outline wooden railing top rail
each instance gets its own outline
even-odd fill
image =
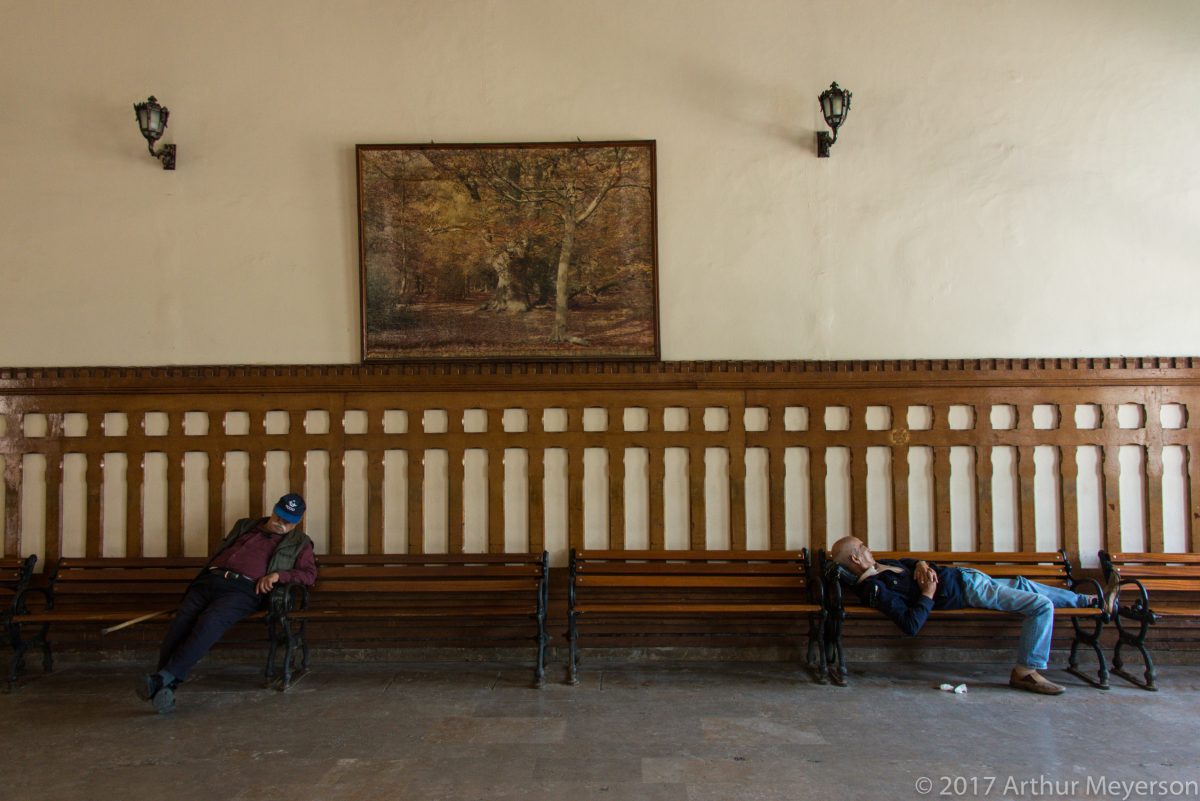
[[[30,394],[222,392],[382,391],[488,389],[492,390],[573,389],[593,386],[697,389],[759,386],[763,388],[918,385],[922,386],[1107,385],[1200,385],[1200,357],[1137,357],[812,361],[534,362],[459,362],[382,365],[221,365],[166,367],[32,367],[0,368],[0,396]]]

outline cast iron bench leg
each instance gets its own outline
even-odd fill
[[[1123,627],[1120,622],[1120,613],[1118,612],[1117,626],[1118,632],[1118,640],[1114,648],[1112,673],[1136,686],[1149,691],[1158,691],[1155,683],[1156,673],[1153,661],[1144,643],[1152,621],[1146,617],[1136,618],[1140,624],[1140,629],[1136,634],[1132,634]],[[1120,653],[1124,645],[1129,645],[1137,649],[1143,659],[1144,665],[1144,680],[1139,679],[1124,669],[1124,664]]]
[[[579,683],[577,674],[579,661],[578,652],[578,635],[576,618],[576,614],[573,610],[569,612],[568,629],[569,651],[568,676],[568,683],[575,686]]]
[[[1085,632],[1080,625],[1079,618],[1071,617],[1075,635],[1071,644],[1067,671],[1095,687],[1102,690],[1110,689],[1107,662],[1099,644],[1100,635],[1104,621],[1101,617],[1095,619],[1095,629],[1091,632]],[[1096,678],[1080,670],[1078,662],[1078,653],[1080,644],[1085,644],[1091,647],[1097,659],[1098,667]]]

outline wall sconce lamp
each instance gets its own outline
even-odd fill
[[[147,101],[133,104],[140,130],[148,143],[149,151],[151,156],[162,161],[164,170],[174,170],[176,161],[176,144],[166,144],[159,151],[155,151],[155,142],[162,137],[167,125],[169,110],[159,104],[154,96],[150,96]]]
[[[826,124],[832,129],[832,134],[825,132],[817,132],[817,153],[818,157],[826,158],[830,156],[830,149],[836,141],[838,130],[843,123],[850,109],[852,93],[838,86],[834,81],[829,88],[820,94],[819,101]]]

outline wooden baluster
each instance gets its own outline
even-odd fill
[[[1200,446],[1189,427],[1189,444],[1185,446],[1185,452],[1184,457],[1186,474],[1184,479],[1185,493],[1185,503],[1188,514],[1185,523],[1185,535],[1187,539],[1188,551],[1192,553],[1200,553]]]
[[[407,553],[412,554],[421,554],[425,553],[424,542],[424,513],[425,447],[418,445],[409,449],[406,453],[406,527]],[[416,440],[423,443],[423,436]],[[416,419],[414,412],[410,419]]]
[[[21,511],[23,452],[10,447],[4,454],[5,514],[4,523],[3,556],[14,557],[20,555],[21,537]],[[15,442],[20,436],[20,415],[13,414],[6,417],[6,433],[5,437]]]
[[[933,539],[936,550],[948,551],[952,550],[951,483],[952,466],[950,457],[951,449],[947,446],[930,447],[931,477],[934,484],[932,496],[934,508],[930,519],[934,526],[934,535]]]
[[[1145,445],[1142,449],[1142,466],[1143,480],[1141,484],[1143,496],[1142,514],[1149,551],[1159,553],[1164,552],[1163,507],[1163,439],[1161,421],[1161,407],[1157,391],[1152,396],[1143,407]]]
[[[567,540],[569,548],[584,548],[584,497],[583,484],[584,480],[583,447],[583,407],[567,409],[567,428],[564,438],[569,445],[566,449],[567,469],[567,511],[568,533]]]
[[[145,504],[144,495],[146,450],[145,425],[145,415],[141,413],[130,413],[128,416],[127,451],[126,500],[126,542],[125,555],[132,558],[141,557],[144,553],[145,531]]]
[[[1071,558],[1078,561],[1079,555],[1078,474],[1077,449],[1071,446],[1063,446],[1055,449],[1058,465],[1059,489],[1058,495],[1059,529],[1062,534],[1062,546]]]
[[[979,445],[972,448],[975,470],[976,513],[975,517],[976,533],[976,547],[981,551],[994,551],[993,466],[993,447],[986,445]]]
[[[784,423],[785,407],[777,404],[767,407],[768,468],[769,538],[769,547],[773,550],[783,550],[786,546],[786,447],[784,441]]]
[[[893,549],[898,550],[908,550],[910,546],[909,497],[909,475],[910,469],[908,458],[910,435],[906,420],[898,423],[896,407],[890,407],[889,412],[891,423],[891,447],[890,464],[893,507]]]
[[[546,550],[544,489],[545,473],[545,450],[539,447],[526,449],[527,456],[529,551],[533,553],[539,553]],[[527,429],[531,435],[539,437],[544,433],[544,410],[539,408],[527,410]]]
[[[1034,457],[1034,445],[1020,445],[1013,449],[1018,487],[1013,525],[1017,526],[1016,550],[1023,552],[1037,552],[1036,540],[1035,487],[1036,465]],[[1014,412],[1017,416],[1015,431],[1025,433],[1034,431],[1032,416],[1033,406],[1024,409],[1014,406]]]
[[[344,396],[331,397],[329,412],[330,445],[328,454],[329,514],[328,526],[329,546],[329,553],[333,555],[341,555],[345,553],[346,537],[345,500],[345,416],[346,412]]]
[[[847,533],[858,537],[865,542],[868,540],[868,512],[867,495],[869,470],[867,446],[853,446],[848,449],[849,453],[849,472],[851,508],[851,514]],[[851,431],[857,429],[866,430],[865,417],[865,407],[853,407],[851,411]]]
[[[296,492],[307,498],[306,493],[306,463],[307,449],[303,444],[307,437],[304,425],[305,411],[293,410],[289,412],[289,444],[288,448],[289,464],[289,485],[288,492]]]
[[[465,473],[464,464],[465,457],[463,417],[466,411],[461,408],[446,409],[448,429],[443,438],[446,444],[447,466],[447,500],[448,552],[456,554],[465,552],[464,523],[465,510],[463,486]]]
[[[1102,539],[1103,547],[1111,552],[1122,551],[1120,519],[1120,446],[1116,444],[1106,444],[1101,447],[1103,482],[1101,491],[1104,513]],[[1119,433],[1117,417],[1117,406],[1113,404],[1104,404],[1101,408],[1101,426],[1108,440]]]
[[[384,496],[383,487],[385,475],[385,449],[380,447],[370,447],[363,450],[366,461],[367,544],[367,554],[382,554],[386,552],[384,541]],[[367,427],[368,441],[379,442],[383,436],[383,408],[371,408],[367,410],[368,420]]]
[[[655,406],[648,409],[648,433],[653,444],[647,448],[649,533],[649,546],[651,550],[665,550],[665,529],[664,520],[665,514],[664,495],[665,471],[664,420],[665,411],[663,406]]]
[[[88,448],[85,457],[87,461],[85,477],[86,490],[85,511],[85,554],[90,558],[100,557],[103,552],[102,514],[103,510],[103,447]],[[93,438],[102,436],[103,422],[103,415],[93,412],[87,414],[87,439],[94,442]]]
[[[183,452],[178,440],[183,434],[183,412],[170,411],[165,413],[167,420],[167,428],[163,438],[163,451],[166,462],[166,485],[167,555],[173,557],[184,556],[183,481]]]
[[[688,489],[688,501],[687,519],[689,548],[693,550],[706,550],[706,530],[708,513],[706,491],[706,450],[704,446],[693,444],[686,447],[687,461],[686,469]],[[687,417],[687,425],[684,433],[685,441],[690,439],[698,432],[704,432],[704,407],[688,407],[686,411]]]
[[[486,434],[478,435],[486,443],[487,475],[487,518],[486,551],[490,553],[503,553],[505,549],[505,480],[503,414],[503,409],[487,409]]]
[[[846,448],[850,455],[850,524],[846,528],[847,534],[852,534],[864,542],[868,536],[868,514],[866,514],[866,494],[868,490],[866,483],[869,466],[866,462],[866,446],[861,446]]]
[[[826,450],[824,446],[809,445],[808,449],[809,457],[808,471],[810,506],[810,518],[809,522],[810,534],[809,548],[814,552],[828,546],[827,537],[828,520],[826,494],[827,473]]]
[[[623,551],[626,547],[625,474],[625,458],[624,436],[619,439],[620,445],[610,445],[606,448],[607,460],[608,508],[608,548]],[[612,440],[611,432],[624,432],[624,408],[620,406],[611,406],[606,409],[608,431]]]
[[[46,415],[48,423],[46,456],[45,501],[46,505],[44,559],[47,564],[57,561],[62,556],[63,534],[62,492],[63,466],[62,439],[63,435],[63,415],[59,413]]]
[[[740,401],[729,404],[726,413],[728,418],[726,431],[728,470],[730,546],[732,550],[747,550],[746,505],[746,453],[745,408],[738,395]]]
[[[207,474],[208,542],[208,553],[212,554],[225,535],[224,505],[225,452],[223,445],[217,450],[210,450],[208,454]]]

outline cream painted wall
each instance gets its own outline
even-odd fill
[[[662,354],[668,359],[1200,354],[1200,135],[1200,4],[1191,0],[790,0],[486,0],[182,2],[1,0],[0,31],[0,365],[355,362],[359,359],[358,278],[353,149],[355,143],[653,138],[657,140]],[[167,139],[179,145],[179,170],[166,174],[146,155],[130,106],[152,92],[173,111]],[[822,126],[814,97],[834,78],[855,92],[853,111],[830,160],[815,159],[812,132]]]

